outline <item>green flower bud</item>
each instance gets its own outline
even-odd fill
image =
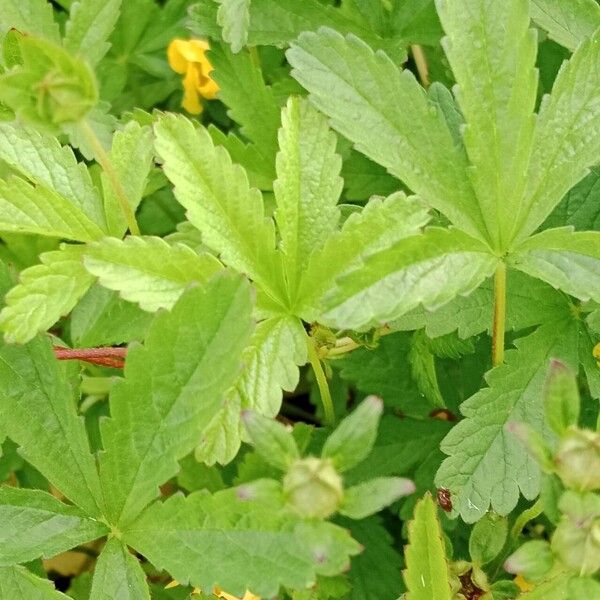
[[[20,56],[15,53],[14,66],[0,77],[0,101],[10,108],[23,119],[54,132],[63,124],[79,122],[98,102],[98,92],[94,74],[86,63],[71,55],[61,47],[47,40],[30,36],[22,36],[19,41]]]
[[[565,516],[558,526],[552,538],[552,549],[566,566],[576,571],[582,576],[595,574],[600,568],[600,518],[587,522],[580,523]]]
[[[542,577],[549,572],[554,563],[554,558],[549,543],[543,540],[533,540],[527,542],[515,551],[512,555],[508,557],[504,564],[504,569],[508,572],[516,575],[519,574],[528,581],[534,581]]]
[[[566,435],[559,444],[555,460],[556,473],[559,475],[566,487],[581,491],[591,491],[600,489],[600,434],[593,431],[574,428],[569,428]]]
[[[338,509],[343,497],[343,488],[342,479],[335,469],[331,460],[312,457],[307,457],[294,462],[283,480],[283,489],[288,502],[302,515],[306,517],[325,518],[329,517]]]

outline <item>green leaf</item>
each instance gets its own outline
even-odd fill
[[[121,183],[129,204],[134,214],[143,196],[154,155],[152,133],[150,127],[146,126],[142,127],[132,120],[124,129],[115,133],[113,138],[109,159],[114,168],[116,175]],[[107,226],[109,233],[120,239],[127,230],[128,225],[107,174],[103,172],[101,177]]]
[[[437,45],[443,32],[436,10],[434,0],[400,0],[393,3],[392,16],[392,20],[395,35],[404,40],[413,44]]]
[[[575,373],[558,361],[553,361],[544,387],[544,403],[549,427],[558,435],[562,436],[566,431],[568,427],[577,426],[579,418],[580,406],[579,390]]]
[[[249,285],[240,277],[225,273],[217,276],[203,288],[192,288],[183,295],[170,312],[157,315],[146,337],[146,345],[130,347],[125,368],[125,378],[112,388],[110,397],[111,419],[102,423],[101,430],[105,451],[100,460],[101,477],[106,494],[110,517],[122,525],[128,525],[158,494],[158,486],[177,473],[179,460],[192,451],[198,442],[202,431],[221,409],[225,393],[233,384],[240,367],[241,354],[249,339],[251,328],[251,306]]]
[[[70,53],[82,55],[93,67],[99,63],[110,47],[109,38],[119,17],[120,12],[121,0],[80,0],[73,3],[70,9],[70,14],[65,29],[64,46]]]
[[[251,0],[217,0],[220,5],[217,14],[217,22],[223,29],[222,35],[224,40],[231,45],[232,52],[238,53],[247,42],[248,38],[248,31],[250,24],[250,12]]]
[[[438,310],[430,312],[422,308],[415,309],[393,323],[391,328],[402,330],[414,330],[424,327],[429,337],[436,338],[457,331],[460,338],[466,339],[486,331],[491,332],[493,317],[493,282],[488,280],[481,286],[467,297],[458,297]],[[507,314],[506,325],[507,331],[512,330],[518,331],[564,315],[565,297],[542,281],[520,272],[510,270],[507,279]]]
[[[223,267],[212,255],[206,253],[199,255],[187,246],[180,244],[170,245],[160,238],[147,236],[129,236],[123,241],[113,238],[107,238],[86,248],[84,252],[84,265],[88,272],[99,278],[100,285],[118,292],[125,300],[138,303],[142,309],[153,312],[161,308],[171,308],[191,282],[205,283]]]
[[[594,32],[600,25],[600,7],[595,0],[572,0],[565,2],[558,0],[530,0],[530,6],[531,16],[536,25],[546,30],[551,39],[573,51],[587,38],[591,37]]]
[[[35,187],[48,188],[45,194],[61,204],[53,207],[55,211],[65,210],[69,203],[79,212],[72,211],[70,221],[77,220],[76,214],[81,213],[102,231],[106,231],[106,223],[101,199],[84,164],[78,163],[70,147],[60,145],[56,138],[41,134],[31,127],[3,122],[0,126],[0,158]],[[62,200],[58,201],[54,199],[55,195],[61,196]],[[62,219],[67,218],[65,214],[60,214]],[[50,207],[46,207],[46,212],[50,211]]]
[[[309,323],[317,320],[320,312],[320,304],[324,296],[335,288],[335,280],[346,272],[360,265],[362,256],[374,254],[392,246],[400,240],[417,233],[428,221],[429,217],[422,203],[415,197],[407,198],[403,192],[397,192],[385,199],[373,198],[362,211],[352,214],[345,222],[341,231],[333,234],[321,249],[312,255],[301,283],[298,314]]]
[[[273,417],[279,413],[281,407],[282,391],[294,392],[299,380],[299,367],[307,362],[306,334],[300,321],[294,317],[283,316],[268,319],[258,324],[244,353],[243,359],[245,367],[236,386],[244,408],[250,408],[266,416]]]
[[[304,0],[300,3],[295,0],[252,0],[250,4],[250,21],[248,31],[247,46],[285,46],[297,38],[302,32],[314,30],[322,26],[328,27],[344,34],[352,33],[364,39],[375,48],[387,48],[398,62],[403,62],[406,58],[404,41],[383,38],[376,34],[368,22],[363,18],[351,18],[342,11],[331,6],[325,5],[317,0]],[[202,37],[208,35],[219,38],[220,34],[216,21],[216,6],[211,8],[210,3],[200,3],[190,9],[190,29]]]
[[[104,547],[96,563],[91,591],[90,600],[150,600],[150,594],[146,580],[146,576],[138,561],[121,541],[115,538],[110,538]]]
[[[305,364],[307,360],[306,334],[299,319],[287,316],[280,316],[268,319],[258,324],[243,354],[244,368],[236,384],[235,388],[228,397],[223,408],[203,431],[200,442],[195,452],[196,459],[210,465],[215,463],[226,464],[234,458],[241,444],[241,433],[240,410],[250,408],[265,416],[274,417],[279,413],[282,401],[282,390],[291,392],[296,389],[299,379],[299,366]]]
[[[430,342],[423,330],[415,332],[412,337],[408,360],[410,364],[410,371],[420,393],[426,398],[429,407],[438,408],[445,408],[446,404],[440,390],[436,370],[435,357],[432,351]]]
[[[471,532],[469,539],[469,554],[473,562],[480,566],[488,563],[494,559],[502,550],[506,541],[508,533],[508,520],[493,513],[487,513],[483,518],[476,523]]]
[[[63,371],[54,357],[50,342],[43,338],[38,338],[23,346],[3,346],[0,350],[0,421],[6,434],[20,446],[20,454],[45,476],[62,493],[90,515],[98,515],[101,511],[102,496],[96,466],[90,450],[83,422],[78,416],[71,389]]]
[[[353,519],[359,520],[378,512],[401,498],[414,492],[416,487],[411,480],[395,477],[374,478],[345,490],[342,504],[339,509],[341,514]]]
[[[86,516],[81,510],[63,503],[47,493],[39,490],[21,489],[3,486],[0,490],[0,519],[3,525],[0,535],[0,564],[4,566],[31,561],[38,558],[49,558],[74,547],[94,540],[107,534],[108,528],[99,522]]]
[[[274,223],[266,217],[260,191],[249,187],[246,175],[240,167],[232,164],[229,156],[223,148],[214,146],[206,129],[195,129],[192,122],[181,116],[165,115],[159,119],[155,127],[157,152],[163,157],[165,173],[174,184],[176,198],[186,209],[188,218],[202,233],[204,242],[221,256],[226,263],[239,271],[247,274],[265,288],[272,289],[276,297],[281,298],[280,283],[280,256],[276,253]]]
[[[0,20],[1,28],[3,33],[9,29],[14,28],[25,34],[30,34],[42,36],[57,42],[60,41],[60,34],[58,26],[54,20],[54,13],[52,5],[45,0],[3,0],[2,5],[2,11],[0,14]]]
[[[421,401],[420,392],[412,378],[411,365],[408,359],[411,348],[411,335],[402,332],[384,336],[380,339],[376,348],[370,349],[361,347],[336,360],[332,366],[340,368],[340,376],[346,381],[350,382],[359,390],[367,394],[374,394],[382,398],[386,406],[398,407],[403,413],[413,414],[430,409],[429,404]]]
[[[573,232],[571,227],[547,230],[530,238],[516,248],[508,260],[513,267],[545,281],[557,289],[583,300],[600,301],[600,232]]]
[[[25,270],[20,275],[20,283],[5,295],[6,306],[0,313],[0,326],[5,332],[5,340],[9,343],[25,343],[32,339],[38,332],[47,330],[62,316],[68,314],[93,283],[93,277],[83,268],[82,257],[86,246],[62,245],[59,250],[40,254],[41,263]]]
[[[429,493],[420,500],[415,507],[414,518],[408,525],[409,544],[405,550],[406,568],[404,572],[404,579],[408,589],[407,600],[451,600],[450,577],[441,527],[437,515],[437,507]]]
[[[291,512],[284,510],[281,504],[279,485],[270,480],[261,480],[211,495],[200,492],[185,497],[177,495],[162,503],[155,503],[124,533],[125,540],[158,568],[165,568],[176,581],[200,587],[206,594],[211,592],[215,584],[233,594],[242,596],[246,589],[262,597],[275,597],[281,584],[294,589],[302,589],[314,585],[317,574],[329,569],[331,564],[348,566],[348,556],[358,552],[358,544],[352,540],[346,531],[332,524],[303,522]],[[185,555],[179,550],[186,546]]]
[[[246,410],[242,415],[242,419],[247,432],[256,451],[266,462],[283,471],[287,471],[291,464],[300,457],[298,447],[292,434],[283,424],[274,419],[265,417],[256,412]]]
[[[376,53],[362,41],[352,36],[345,38],[331,30],[320,30],[319,34],[304,33],[286,54],[293,68],[292,75],[310,92],[313,103],[331,119],[332,126],[355,144],[356,148],[407,184],[407,186],[471,235],[485,239],[485,228],[477,201],[467,177],[467,162],[462,149],[456,145],[441,112],[431,104],[424,91],[410,71],[400,71],[391,59],[383,53]]]
[[[543,99],[535,129],[534,146],[527,177],[529,181],[523,209],[515,232],[519,231],[518,241],[522,241],[538,228],[568,191],[587,174],[589,168],[597,163],[600,152],[600,73],[596,67],[600,61],[600,33],[596,33],[593,38],[580,45],[568,62],[564,63],[554,84],[552,94]]]
[[[351,590],[348,596],[348,600],[397,600],[398,594],[403,588],[401,572],[402,560],[388,529],[384,528],[380,519],[376,517],[371,517],[361,521],[344,520],[343,524],[349,528],[353,537],[365,548],[363,552],[352,559],[352,567],[349,573],[351,584]]]
[[[115,345],[143,339],[146,331],[152,320],[152,315],[142,310],[137,306],[121,299],[118,294],[99,285],[93,285],[70,314],[70,334],[74,346],[85,347],[108,345]]]
[[[515,215],[519,213],[527,180],[527,166],[529,161],[534,125],[534,110],[537,88],[537,72],[535,66],[537,46],[535,33],[529,29],[530,21],[527,0],[507,0],[491,4],[485,0],[469,0],[459,3],[446,0],[437,0],[438,13],[446,34],[444,47],[457,83],[457,97],[466,121],[463,138],[471,166],[469,173],[490,238],[498,248],[505,249],[514,235]]]
[[[280,107],[276,100],[271,87],[265,84],[262,72],[253,61],[250,53],[246,51],[234,54],[224,45],[214,45],[211,50],[209,56],[214,69],[212,74],[219,85],[219,98],[228,108],[228,116],[239,125],[241,134],[252,143],[250,147],[254,149],[263,163],[260,169],[261,174],[266,180],[268,190],[271,186],[275,175],[275,157],[278,147],[278,130],[281,124]],[[236,160],[239,156],[239,150],[231,156]]]
[[[360,463],[370,454],[376,439],[378,426],[383,410],[383,402],[375,396],[370,396],[361,403],[350,415],[343,419],[332,434],[327,438],[322,451],[322,458],[328,458],[332,460],[337,470],[341,472],[346,471]]]
[[[600,230],[600,167],[593,167],[588,175],[569,191],[550,215],[542,227],[543,229],[571,225],[577,230]]]
[[[548,435],[544,420],[542,390],[550,359],[557,358],[572,366],[577,365],[578,330],[570,315],[566,309],[563,319],[543,325],[532,334],[517,341],[515,350],[506,352],[506,363],[491,370],[486,377],[489,387],[483,389],[462,404],[461,411],[466,418],[455,425],[442,443],[441,449],[448,455],[436,476],[436,485],[451,490],[454,509],[467,522],[474,522],[483,516],[490,507],[500,515],[506,515],[517,505],[520,491],[526,499],[533,500],[540,490],[540,471],[534,459],[525,453],[517,438],[505,430],[505,425],[512,421],[520,421],[532,427],[535,431]]]
[[[363,262],[338,280],[336,288],[323,300],[324,310],[320,320],[323,324],[342,329],[365,329],[394,320],[421,304],[427,309],[432,310],[443,305],[459,295],[467,295],[479,286],[495,269],[497,258],[490,254],[487,246],[456,229],[429,228],[422,234],[406,238],[383,250],[366,256]]]
[[[18,177],[11,176],[7,181],[0,180],[0,231],[37,234],[51,237],[64,238],[80,241],[90,241],[102,237],[103,233],[101,229],[67,199],[61,196],[49,188],[42,185],[33,185]]]
[[[325,118],[304,100],[291,97],[282,113],[282,127],[279,134],[280,151],[277,157],[277,179],[274,183],[276,203],[275,218],[281,238],[280,247],[284,255],[284,263],[290,294],[295,297],[300,277],[304,272],[313,253],[321,249],[331,234],[336,230],[340,215],[337,205],[342,189],[343,183],[340,177],[341,159],[336,153],[336,137],[329,129]]]
[[[30,600],[70,600],[69,597],[55,590],[53,583],[49,580],[40,578],[35,575],[25,567],[21,566],[7,567],[0,568],[0,597],[10,599],[20,598]]]
[[[241,444],[242,427],[240,414],[242,410],[240,396],[236,389],[232,389],[226,395],[219,411],[201,432],[199,442],[194,452],[195,460],[209,466],[219,463],[225,465],[232,461],[239,451]]]

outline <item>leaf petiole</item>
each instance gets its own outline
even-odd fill
[[[323,405],[325,421],[329,425],[335,424],[335,414],[331,395],[326,377],[317,351],[317,347],[314,338],[307,336],[307,347],[309,360],[314,372],[321,397]]]

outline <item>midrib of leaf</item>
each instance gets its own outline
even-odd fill
[[[75,454],[73,455],[78,457],[76,462],[79,472],[81,480],[86,482],[86,487],[89,493],[91,499],[100,514],[103,510],[98,503],[98,493],[102,493],[100,486],[95,492],[90,488],[88,480],[79,462],[79,456]],[[38,390],[48,400],[46,405],[51,408],[53,415],[58,423],[64,438],[68,439],[68,433],[61,419],[55,409],[54,404],[51,400],[50,396],[41,388],[37,385],[34,385],[34,389]],[[0,361],[21,380],[25,382],[24,378],[20,375],[4,357],[0,352]],[[43,379],[38,368],[37,361],[31,361],[34,367],[37,376],[36,381]],[[32,414],[32,420],[38,419],[40,415]]]

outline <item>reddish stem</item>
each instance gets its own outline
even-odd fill
[[[81,348],[74,349],[56,346],[54,346],[54,354],[58,360],[81,360],[92,364],[116,368],[123,368],[125,364],[125,360],[127,353],[127,348],[117,347]]]

